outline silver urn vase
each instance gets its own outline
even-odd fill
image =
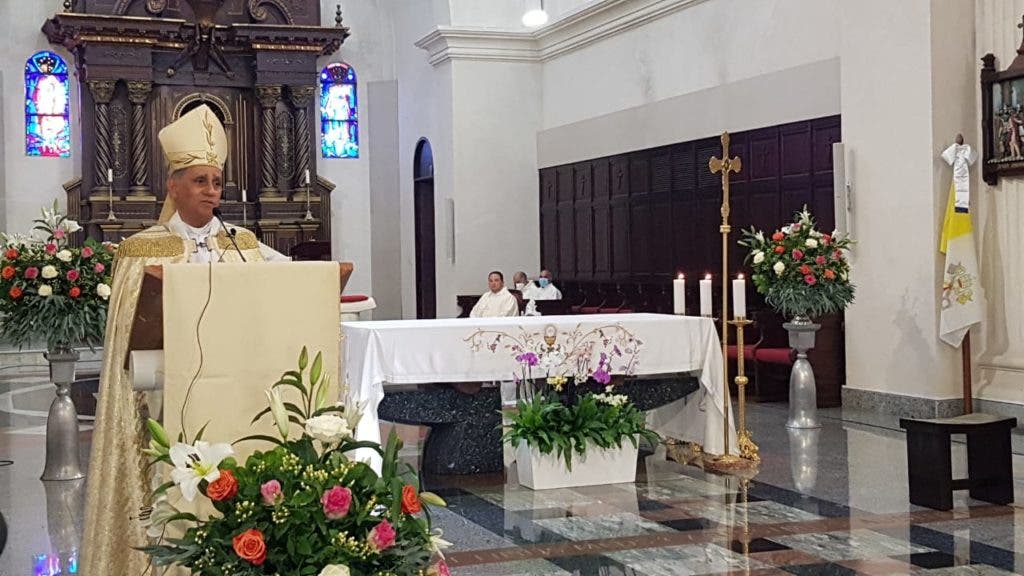
[[[45,466],[41,479],[45,481],[64,481],[84,478],[80,463],[78,415],[70,394],[70,387],[75,378],[75,365],[79,358],[79,353],[67,346],[59,346],[44,354],[49,363],[51,381],[57,386],[56,397],[51,404],[47,417]]]
[[[816,386],[812,367],[807,357],[807,352],[814,347],[816,332],[821,328],[821,324],[815,324],[806,316],[795,316],[791,322],[784,323],[783,327],[788,331],[790,347],[796,350],[797,356],[791,372],[789,398],[789,416],[786,424],[788,428],[802,429],[821,428],[817,413]]]

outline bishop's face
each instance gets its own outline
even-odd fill
[[[219,206],[222,193],[222,173],[221,169],[209,166],[195,166],[180,170],[171,175],[168,180],[168,195],[175,203],[178,213],[184,222],[200,229],[213,219],[213,210]]]

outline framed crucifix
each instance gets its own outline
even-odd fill
[[[981,85],[982,94],[983,178],[989,185],[996,185],[1000,176],[1024,174],[1024,42],[1022,42],[1012,63],[1004,70],[996,70],[996,55],[989,53],[982,58]],[[1024,28],[1024,16],[1017,27]]]

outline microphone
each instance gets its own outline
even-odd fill
[[[235,239],[236,233],[236,229],[227,227],[222,218],[222,213],[221,208],[217,207],[212,210],[213,215],[218,219],[223,229],[227,231],[227,234],[234,248],[243,262],[247,262]]]

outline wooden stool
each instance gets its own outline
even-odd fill
[[[1014,501],[1010,430],[1016,427],[1016,419],[975,413],[951,418],[922,420],[900,419],[900,425],[906,432],[910,503],[938,510],[952,510],[952,491],[969,489],[971,498],[996,504],[1008,504]],[[952,475],[950,434],[966,434],[968,454],[968,478],[953,480]]]

